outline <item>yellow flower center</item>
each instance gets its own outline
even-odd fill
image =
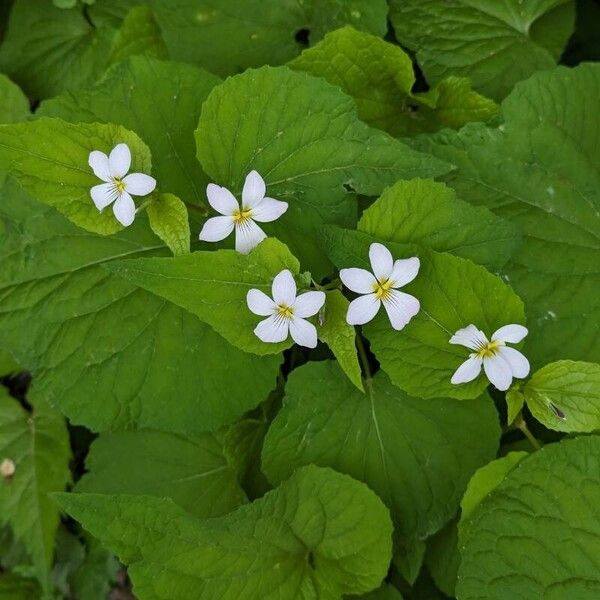
[[[125,191],[125,184],[123,180],[115,178],[114,181],[115,186],[120,195],[121,194]]]
[[[388,300],[391,296],[391,290],[393,286],[393,282],[389,279],[386,279],[382,281],[377,281],[373,286],[373,290],[378,300]]]
[[[235,210],[233,216],[234,223],[240,225],[251,219],[252,214],[252,210],[249,208],[243,208]]]
[[[292,307],[291,306],[283,305],[278,305],[277,308],[278,312],[278,316],[283,317],[281,318],[289,319],[293,316],[294,312]]]
[[[481,359],[486,358],[490,358],[494,356],[498,353],[499,348],[505,344],[499,341],[491,341],[480,345],[477,349],[475,353],[476,356]]]

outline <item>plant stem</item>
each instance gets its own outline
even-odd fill
[[[535,450],[541,450],[542,446],[529,429],[525,421],[521,415],[515,419],[515,425],[525,436],[531,444]]]
[[[358,352],[359,357],[363,370],[365,379],[369,381],[372,379],[372,376],[369,364],[368,356],[366,350],[362,337],[358,332],[356,338],[356,345]]]

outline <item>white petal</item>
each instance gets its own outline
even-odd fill
[[[377,281],[371,272],[360,268],[348,268],[340,270],[340,278],[343,284],[349,289],[354,292],[362,294],[368,294],[373,293]]]
[[[390,278],[393,282],[393,288],[399,288],[409,283],[415,279],[419,271],[420,265],[420,261],[418,257],[413,257],[406,259],[399,259],[395,261]]]
[[[226,238],[234,229],[234,222],[232,217],[228,216],[220,216],[208,219],[204,224],[199,236],[200,241],[215,242],[220,241]]]
[[[418,299],[411,295],[395,290],[390,290],[390,296],[383,301],[383,303],[393,328],[399,330],[405,327],[408,323],[420,310],[420,303]]]
[[[289,319],[284,318],[279,315],[272,315],[258,324],[254,330],[254,332],[261,341],[269,343],[276,343],[284,341],[288,337],[289,325]]]
[[[512,371],[510,366],[499,353],[491,357],[485,357],[483,360],[484,370],[490,382],[500,391],[506,391],[510,387],[512,380]]]
[[[272,315],[277,311],[277,307],[273,300],[260,290],[256,289],[250,289],[247,294],[247,304],[250,311],[257,315],[266,316]]]
[[[274,302],[278,305],[282,305],[290,307],[294,304],[296,297],[296,284],[292,274],[288,269],[281,271],[274,279],[272,283],[272,295]]]
[[[132,195],[143,196],[152,192],[156,187],[156,180],[151,176],[141,173],[132,173],[123,178],[123,182],[125,183],[127,192]]]
[[[98,151],[92,151],[89,156],[88,162],[94,173],[97,177],[106,182],[111,181],[111,179],[108,156],[102,152]]]
[[[451,378],[451,384],[460,384],[469,382],[475,379],[481,371],[482,361],[479,357],[473,356],[468,359],[460,365]]]
[[[213,209],[223,215],[230,216],[239,210],[239,205],[233,194],[226,188],[212,183],[207,185],[207,196],[209,203]]]
[[[299,295],[296,299],[293,306],[294,312],[294,316],[301,318],[309,317],[315,315],[321,308],[325,302],[326,296],[324,292],[320,291],[310,291]]]
[[[119,195],[113,183],[104,183],[99,185],[98,185],[91,188],[90,193],[92,199],[97,209],[101,211],[107,206],[117,199],[118,195]]]
[[[511,369],[513,377],[520,378],[526,378],[530,371],[530,365],[528,359],[520,352],[516,349],[504,346],[499,349],[498,351],[500,355],[509,365]]]
[[[247,254],[258,245],[261,241],[267,237],[263,230],[252,220],[246,220],[245,222],[236,226],[236,232],[235,249],[242,254]]]
[[[276,220],[288,210],[288,203],[270,198],[265,198],[252,208],[252,218],[259,222],[271,222]]]
[[[126,227],[132,224],[135,218],[136,209],[135,204],[131,196],[127,192],[123,192],[117,199],[113,206],[114,215],[121,224]]]
[[[368,294],[355,299],[351,302],[348,308],[346,319],[347,323],[351,325],[362,325],[372,320],[379,310],[381,303],[375,294]]]
[[[266,185],[262,177],[258,173],[257,171],[253,170],[246,177],[242,193],[242,203],[243,207],[252,208],[261,201],[265,197],[266,189]]]
[[[481,330],[477,329],[475,325],[471,324],[466,327],[458,330],[449,340],[449,344],[462,345],[472,350],[476,350],[489,341]]]
[[[497,340],[512,343],[517,343],[523,340],[528,333],[528,329],[522,325],[514,324],[509,324],[500,328],[492,334],[492,341]]]
[[[392,273],[394,264],[392,255],[386,247],[379,243],[371,243],[369,251],[369,256],[372,270],[376,278],[380,281],[388,279]]]
[[[131,165],[131,154],[127,144],[121,143],[116,146],[111,152],[109,156],[109,165],[110,173],[113,177],[122,178],[127,174]]]
[[[294,341],[300,346],[311,348],[315,348],[317,345],[317,332],[315,326],[308,321],[302,318],[293,317],[291,320],[289,325],[290,333]]]

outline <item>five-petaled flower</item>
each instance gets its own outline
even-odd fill
[[[207,195],[209,203],[216,211],[222,215],[208,219],[201,230],[199,237],[200,241],[215,242],[223,240],[235,229],[235,249],[242,254],[247,254],[261,242],[266,236],[265,232],[254,222],[272,222],[279,218],[288,208],[287,202],[266,197],[266,185],[263,179],[254,169],[246,177],[242,193],[242,202],[241,207],[231,192],[226,188],[211,183],[207,187]]]
[[[269,317],[260,322],[253,331],[262,342],[277,343],[286,340],[289,334],[298,345],[313,348],[317,346],[317,332],[315,326],[305,319],[319,312],[325,301],[326,297],[323,291],[308,291],[297,296],[297,289],[292,273],[288,270],[283,270],[274,279],[272,283],[272,299],[258,289],[250,289],[247,295],[247,305],[254,314]]]
[[[516,349],[506,346],[506,343],[517,343],[523,340],[528,332],[526,327],[516,324],[505,325],[493,333],[490,341],[483,332],[474,325],[470,325],[457,331],[450,339],[450,343],[461,345],[473,350],[468,359],[460,365],[451,378],[451,384],[467,383],[475,379],[480,373],[482,365],[488,379],[498,390],[505,391],[510,387],[513,378],[524,378],[529,374],[530,366],[526,357]]]
[[[417,276],[420,266],[419,258],[413,257],[394,261],[390,251],[380,243],[372,243],[369,250],[369,257],[373,273],[361,268],[349,268],[340,270],[340,278],[344,285],[351,290],[362,295],[351,302],[347,314],[346,320],[351,325],[359,325],[364,324],[372,320],[378,312],[382,303],[388,315],[392,327],[397,330],[401,330],[420,310],[420,303],[418,299],[411,295],[398,291],[399,288],[409,283]]]
[[[94,174],[105,183],[91,187],[90,194],[97,209],[101,211],[112,203],[115,217],[123,226],[129,226],[134,221],[136,210],[132,195],[143,196],[152,192],[156,186],[156,180],[151,176],[141,173],[135,173],[127,174],[131,165],[131,154],[128,146],[121,142],[111,152],[109,156],[99,151],[92,151],[89,156],[89,165],[93,170]]]

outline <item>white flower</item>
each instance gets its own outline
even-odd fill
[[[317,332],[315,326],[305,319],[319,312],[325,301],[325,293],[321,291],[308,291],[296,297],[297,288],[292,273],[288,270],[283,270],[274,279],[272,285],[272,299],[258,289],[250,289],[247,295],[247,303],[249,308],[254,314],[268,317],[257,325],[254,332],[261,341],[271,343],[277,343],[286,340],[289,333],[298,345],[313,348],[317,346]]]
[[[347,314],[346,320],[351,325],[359,325],[367,323],[373,319],[379,310],[382,303],[388,315],[392,327],[397,330],[401,330],[420,310],[420,303],[418,299],[411,295],[398,291],[399,288],[409,283],[417,276],[420,266],[419,258],[413,257],[394,261],[390,251],[380,243],[372,243],[369,250],[369,256],[373,274],[365,269],[355,268],[341,269],[340,278],[346,287],[355,292],[363,295],[351,302]]]
[[[208,219],[201,230],[199,237],[200,241],[215,242],[223,240],[235,229],[236,234],[235,243],[235,249],[242,254],[247,254],[261,242],[267,236],[255,222],[273,222],[285,213],[289,203],[265,197],[266,185],[260,174],[253,170],[246,177],[242,193],[242,203],[241,208],[236,199],[228,189],[211,183],[207,187],[207,196],[210,204],[221,216]]]
[[[475,379],[480,373],[482,365],[489,381],[499,390],[506,391],[510,387],[513,378],[524,378],[529,374],[530,366],[526,357],[520,352],[513,348],[506,346],[506,343],[517,343],[524,339],[528,332],[526,327],[516,324],[505,325],[493,333],[490,342],[485,334],[474,325],[470,325],[457,331],[450,339],[450,343],[464,346],[474,351],[465,362],[461,364],[451,378],[451,384],[467,383]]]
[[[134,221],[136,209],[135,204],[131,196],[143,196],[152,192],[156,186],[156,180],[149,175],[138,173],[127,174],[131,165],[131,154],[127,144],[119,143],[111,152],[109,156],[99,151],[91,151],[88,161],[95,175],[105,183],[91,187],[90,194],[97,209],[101,211],[112,203],[115,217],[123,226],[128,226]]]

